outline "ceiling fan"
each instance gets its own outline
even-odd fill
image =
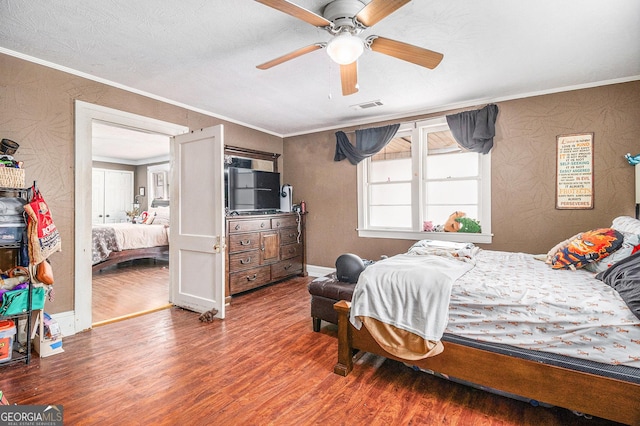
[[[443,54],[398,41],[374,35],[369,36],[364,40],[358,37],[361,32],[372,26],[412,0],[372,0],[367,4],[360,0],[334,0],[326,5],[321,16],[287,0],[255,0],[257,1],[327,31],[334,36],[328,43],[320,42],[299,49],[257,66],[258,69],[265,70],[308,53],[324,48],[332,59],[340,65],[342,94],[346,96],[358,92],[357,60],[365,48],[428,68],[433,69],[442,61]]]

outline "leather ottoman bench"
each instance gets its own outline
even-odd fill
[[[308,284],[308,290],[311,296],[311,315],[313,322],[313,330],[317,332],[320,331],[322,320],[334,324],[338,323],[337,314],[332,305],[341,300],[351,301],[355,283],[342,282],[337,279],[335,272],[325,276],[316,278]]]

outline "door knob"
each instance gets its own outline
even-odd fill
[[[216,244],[214,244],[213,249],[214,253],[221,253],[226,248],[225,241],[225,237],[223,236],[216,236]]]

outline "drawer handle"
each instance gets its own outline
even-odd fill
[[[265,223],[263,223],[265,222],[261,223],[260,227],[263,228],[265,227]]]
[[[251,240],[250,239],[248,240],[241,240],[240,243],[241,246],[247,246],[251,244]]]
[[[240,229],[240,225],[238,224],[236,224],[235,229],[235,230],[239,230]]]
[[[279,220],[276,224],[276,227],[280,227],[280,223]]]
[[[245,278],[249,281],[255,281],[257,278],[257,274],[254,274],[252,277],[248,276]]]
[[[289,248],[288,253],[291,254],[295,253],[296,251],[296,249],[294,248]]]
[[[282,269],[286,270],[290,269],[293,265],[291,264],[289,264]]]
[[[251,257],[246,258],[248,259],[240,259],[240,263],[244,265],[247,264],[251,263]]]
[[[287,235],[289,236],[287,237],[292,238],[296,236],[296,234],[292,233],[291,233]]]

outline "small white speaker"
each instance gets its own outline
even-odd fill
[[[292,194],[293,190],[291,185],[286,184],[281,187],[280,196],[280,212],[292,212]]]

